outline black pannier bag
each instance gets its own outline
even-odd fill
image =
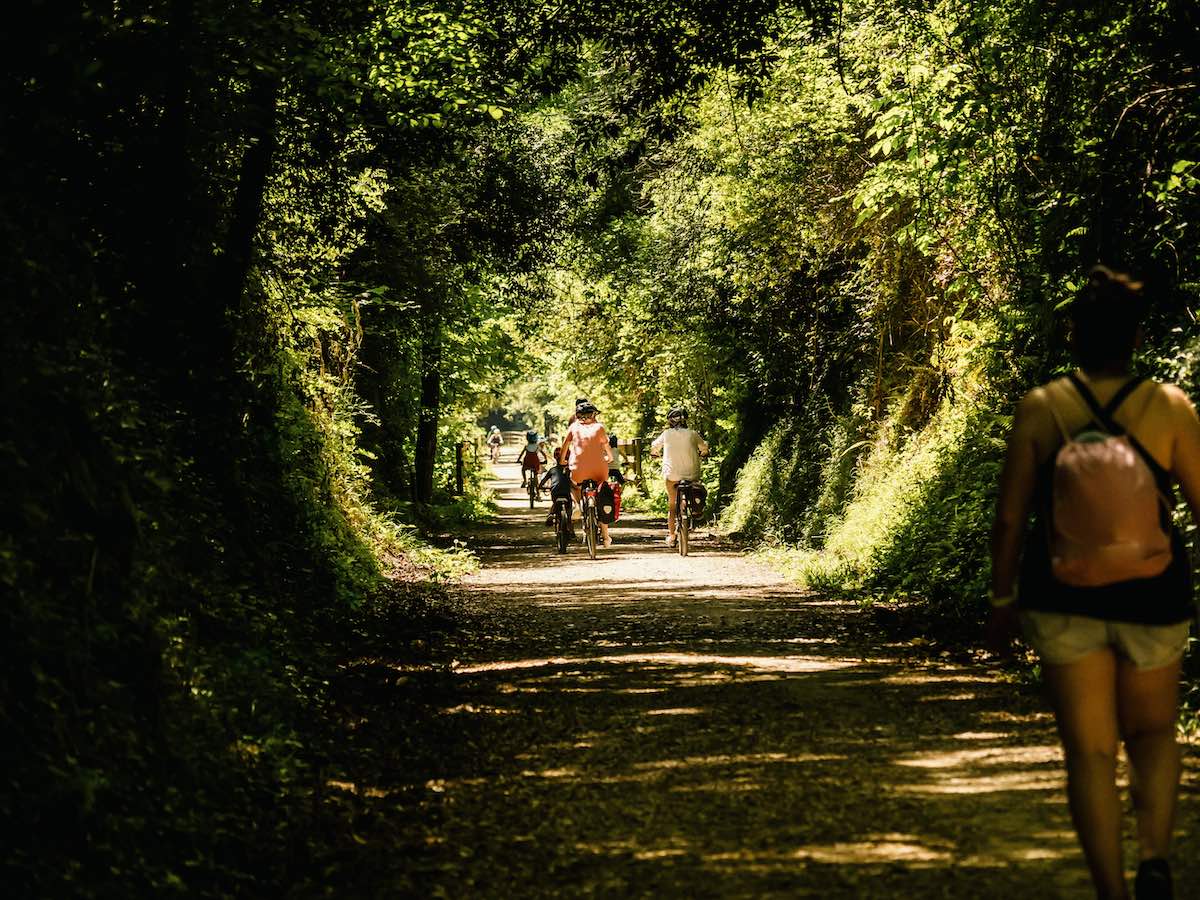
[[[693,517],[699,518],[703,516],[705,506],[707,497],[707,491],[704,485],[699,482],[693,482],[689,494],[689,498],[691,510]]]
[[[616,499],[611,484],[605,481],[600,484],[597,493],[597,510],[599,522],[603,524],[612,524],[616,517]]]

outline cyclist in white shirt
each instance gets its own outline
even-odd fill
[[[663,455],[663,474],[668,495],[668,517],[666,543],[673,547],[675,540],[676,497],[679,480],[699,480],[701,473],[700,458],[708,453],[709,447],[700,434],[687,427],[688,413],[684,407],[673,407],[668,414],[668,428],[654,440],[651,446],[651,455]]]

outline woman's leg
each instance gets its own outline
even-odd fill
[[[1123,871],[1120,842],[1121,810],[1115,779],[1118,738],[1117,713],[1117,658],[1110,647],[1068,664],[1042,666],[1051,698],[1066,760],[1070,811],[1099,897],[1103,900],[1121,900],[1128,897]]]
[[[1170,847],[1180,773],[1180,754],[1176,738],[1180,661],[1163,667],[1140,671],[1123,658],[1117,665],[1117,694],[1120,729],[1131,768],[1131,781],[1139,844],[1139,859],[1167,857]]]

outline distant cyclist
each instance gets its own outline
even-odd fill
[[[594,480],[598,485],[606,481],[611,458],[608,437],[603,425],[597,421],[597,408],[586,399],[576,405],[575,420],[568,429],[560,452],[569,453],[569,466],[574,489],[574,496],[578,506],[581,497],[580,486],[585,480]],[[600,528],[604,546],[610,546],[612,541],[606,524],[601,523]]]
[[[613,434],[609,436],[609,446],[611,459],[609,465],[609,481],[616,481],[619,485],[624,485],[626,480],[622,470],[623,464],[623,458],[618,446],[618,439],[617,435]]]
[[[503,438],[497,425],[492,425],[486,441],[489,447],[491,461],[494,463],[498,462],[500,454],[500,449],[503,442]]]
[[[546,455],[537,433],[529,430],[526,434],[526,443],[522,448],[517,460],[521,465],[521,487],[525,487],[527,477],[538,478],[542,466],[548,463]]]
[[[678,485],[681,480],[699,480],[701,473],[700,457],[709,453],[709,447],[700,434],[688,427],[688,412],[683,406],[676,406],[668,412],[668,428],[654,440],[651,446],[651,455],[663,455],[663,474],[668,495],[668,517],[666,543],[670,546],[675,546],[676,501]]]

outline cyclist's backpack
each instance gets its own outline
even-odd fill
[[[697,481],[692,483],[689,493],[689,500],[693,517],[699,518],[703,517],[707,496],[707,490],[701,482]]]
[[[1169,507],[1164,492],[1170,487],[1161,468],[1133,436],[1113,420],[1112,414],[1143,380],[1137,377],[1122,387],[1103,408],[1086,385],[1073,374],[1069,380],[1088,407],[1100,430],[1089,428],[1070,436],[1053,402],[1049,406],[1065,441],[1054,457],[1049,536],[1052,575],[1061,583],[1079,587],[1094,587],[1134,579],[1155,577],[1165,571],[1171,560]],[[1056,384],[1046,388],[1052,398]]]
[[[607,481],[602,481],[597,490],[597,512],[599,522],[603,524],[611,524],[615,521],[616,515],[617,503],[611,483]]]

